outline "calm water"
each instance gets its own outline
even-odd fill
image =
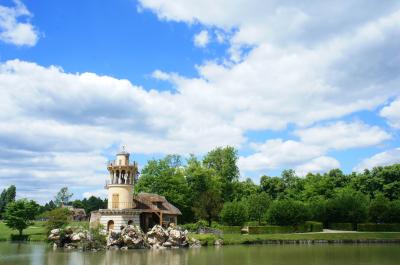
[[[210,247],[205,247],[198,249],[188,249],[153,251],[149,250],[137,250],[121,251],[115,250],[96,252],[98,253],[89,252],[53,250],[44,244],[22,244],[1,242],[0,247],[0,264],[15,265],[39,265],[43,264],[56,265],[81,265],[85,264],[104,265],[111,265],[115,264],[122,265],[133,264],[156,265],[179,265],[188,264],[192,265],[199,264],[259,265],[263,264],[274,265],[297,265],[301,264],[336,265],[400,265],[400,245],[390,244],[358,245],[267,245],[245,246],[225,246],[220,248]]]

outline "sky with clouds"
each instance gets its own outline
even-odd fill
[[[240,0],[131,0],[99,1],[91,0],[32,1],[0,1],[0,189],[15,183],[19,197],[29,197],[45,203],[63,186],[69,186],[77,198],[105,194],[106,163],[124,144],[141,166],[149,159],[172,153],[201,156],[215,147],[229,145],[238,148],[241,178],[251,177],[257,184],[261,175],[279,175],[283,169],[292,168],[301,176],[309,172],[325,172],[333,168],[342,168],[345,172],[360,171],[366,168],[400,162],[400,2],[367,0],[306,1]]]

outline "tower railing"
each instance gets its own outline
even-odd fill
[[[111,202],[111,208],[109,209],[129,209],[133,208],[133,202]]]
[[[114,160],[115,161],[108,161],[107,164],[108,167],[113,166],[137,166],[136,162],[129,162],[129,163],[125,165],[121,165]]]

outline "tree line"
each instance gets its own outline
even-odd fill
[[[376,167],[371,170],[367,169],[360,173],[354,172],[345,175],[340,169],[335,169],[323,174],[316,174],[310,173],[303,177],[297,176],[294,170],[284,170],[280,176],[261,176],[260,185],[255,184],[250,178],[243,181],[239,180],[239,170],[237,165],[238,153],[233,147],[219,147],[209,152],[201,159],[192,155],[185,161],[180,155],[168,155],[163,158],[150,160],[144,167],[138,182],[135,188],[135,192],[146,192],[155,193],[165,196],[170,202],[178,207],[183,213],[181,222],[185,223],[206,220],[210,226],[213,221],[230,225],[240,225],[250,221],[260,224],[266,223],[280,225],[295,225],[308,220],[319,221],[327,225],[331,223],[346,222],[354,224],[367,221],[391,223],[400,222],[400,164],[382,167]]]

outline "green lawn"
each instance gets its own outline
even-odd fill
[[[303,233],[281,234],[263,234],[253,235],[231,234],[226,234],[219,237],[209,234],[205,234],[201,235],[197,234],[191,234],[191,236],[201,241],[202,245],[212,245],[216,238],[221,238],[226,245],[233,244],[243,244],[262,243],[262,241],[273,240],[341,240],[347,241],[354,240],[400,240],[400,232],[355,232],[353,233]]]
[[[33,241],[42,241],[46,240],[47,236],[46,233],[45,222],[39,221],[38,221],[34,223],[34,224],[23,231],[23,234],[28,235],[30,236],[30,240]],[[5,223],[0,221],[0,241],[3,241],[10,240],[10,235],[13,234],[18,234],[18,230],[12,230],[5,225]],[[88,222],[71,222],[70,225],[73,226],[81,226],[85,228],[88,228]]]
[[[30,240],[35,241],[42,241],[46,239],[46,230],[44,226],[44,222],[39,221],[34,223],[34,224],[23,231],[23,234],[30,235]],[[12,230],[6,226],[4,222],[0,222],[0,241],[5,241],[10,239],[10,235],[13,234],[18,234],[18,230]]]

